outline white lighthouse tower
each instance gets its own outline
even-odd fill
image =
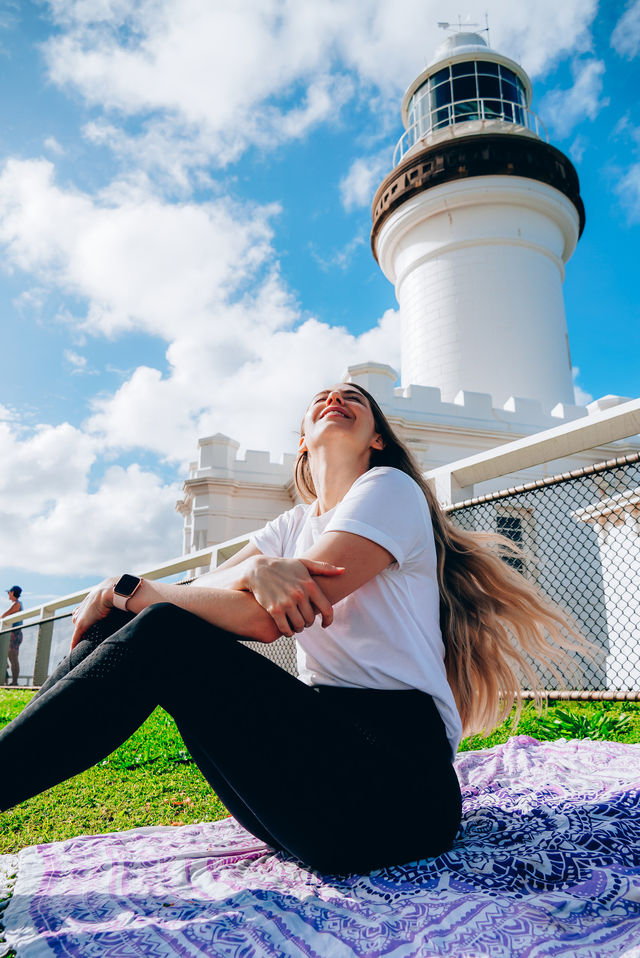
[[[568,158],[547,143],[542,126],[530,109],[531,83],[522,66],[489,48],[480,34],[460,32],[449,36],[436,53],[435,59],[411,84],[402,101],[402,118],[406,131],[396,148],[395,167],[378,189],[373,202],[372,249],[385,275],[394,284],[402,318],[402,384],[439,387],[443,401],[452,401],[460,389],[490,394],[497,407],[515,395],[540,402],[543,410],[575,401],[562,290],[565,264],[573,252],[585,223],[577,175]]]

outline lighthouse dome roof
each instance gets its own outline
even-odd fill
[[[446,58],[460,54],[475,53],[488,49],[488,45],[483,37],[476,33],[470,32],[458,32],[450,35],[439,45],[431,62],[434,63]]]

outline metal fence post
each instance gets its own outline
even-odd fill
[[[45,682],[48,676],[54,623],[52,619],[48,621],[41,622],[38,628],[38,632],[34,665],[33,686],[40,686]],[[43,619],[54,614],[53,611],[44,608],[42,609],[41,618]]]
[[[8,628],[6,631],[0,632],[0,684],[4,685],[5,683],[6,671],[8,667],[8,656],[11,632]]]

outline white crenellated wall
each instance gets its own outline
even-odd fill
[[[190,465],[189,477],[184,484],[184,498],[175,505],[184,519],[183,554],[189,553],[257,529],[299,501],[291,479],[295,456],[286,454],[281,462],[271,462],[269,452],[249,450],[243,459],[236,458],[240,443],[220,433],[199,440],[198,460]]]
[[[605,397],[585,408],[561,402],[548,412],[539,401],[511,396],[502,407],[495,405],[490,394],[461,390],[449,401],[443,401],[439,388],[421,386],[394,387],[398,373],[386,364],[367,363],[349,367],[342,378],[362,385],[372,393],[395,428],[425,470],[430,470],[561,424],[589,416],[590,412],[609,408],[626,401],[625,397]],[[228,437],[218,434],[200,440],[198,461],[191,464],[189,477],[184,484],[184,497],[176,506],[185,519],[183,547],[185,554],[256,529],[299,501],[292,480],[294,455],[286,455],[281,462],[272,462],[267,452],[247,451],[245,458],[238,458],[239,444]],[[607,445],[489,481],[476,484],[473,495],[480,495],[517,484],[578,468],[637,450],[637,443],[630,442]]]
[[[402,384],[438,387],[443,401],[453,402],[462,384],[467,391],[491,394],[495,406],[500,409],[513,395],[539,401],[547,412],[560,403],[573,403],[574,395],[562,287],[565,264],[575,249],[579,231],[578,215],[573,204],[559,191],[536,180],[505,176],[478,176],[439,185],[410,198],[386,218],[377,237],[378,261],[386,276],[395,285],[402,321]]]

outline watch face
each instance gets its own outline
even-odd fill
[[[130,596],[140,581],[140,578],[136,576],[128,574],[121,575],[122,576],[114,587],[114,592],[120,595],[126,596]]]

